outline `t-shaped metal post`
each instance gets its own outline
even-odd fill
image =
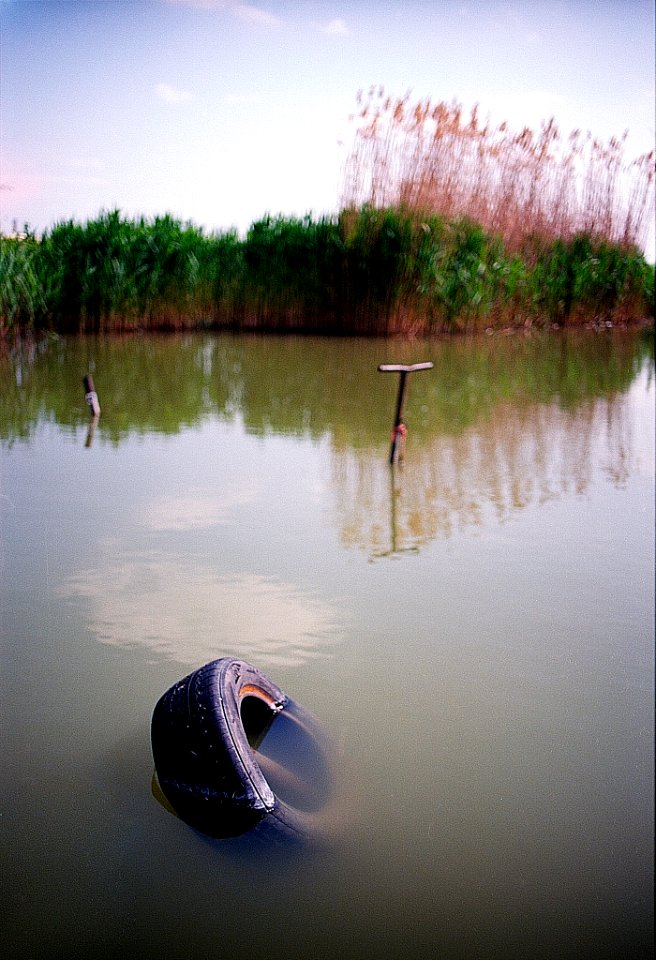
[[[394,424],[392,436],[390,455],[390,464],[394,464],[397,456],[399,440],[405,433],[405,426],[403,420],[403,408],[405,400],[408,373],[433,368],[433,362],[423,362],[410,365],[392,364],[383,364],[378,366],[378,372],[400,372],[399,386]]]

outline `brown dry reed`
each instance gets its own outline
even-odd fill
[[[409,93],[400,98],[390,97],[383,87],[371,87],[367,94],[358,93],[355,143],[346,167],[343,206],[358,207],[365,203],[381,208],[398,207],[436,214],[446,219],[466,217],[502,238],[507,251],[525,251],[527,239],[545,242],[568,240],[580,234],[625,247],[644,248],[649,216],[654,202],[655,152],[646,153],[627,163],[625,156],[627,134],[605,142],[577,129],[564,139],[553,117],[542,123],[539,130],[513,131],[507,122],[495,124],[481,118],[478,104],[467,113],[458,101],[433,103],[429,98],[412,102]]]

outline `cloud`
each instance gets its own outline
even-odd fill
[[[281,21],[273,14],[259,7],[244,3],[240,3],[235,0],[164,0],[167,4],[176,5],[185,5],[196,9],[207,10],[228,10],[241,20],[255,25],[267,27],[277,27]]]
[[[234,8],[234,12],[240,19],[253,24],[269,27],[274,27],[280,25],[280,20],[275,16],[264,9],[246,4],[237,4]]]
[[[160,83],[156,85],[155,90],[159,98],[165,102],[171,104],[178,104],[189,101],[193,98],[190,92],[180,90],[166,83]]]
[[[231,5],[229,0],[164,0],[165,3],[172,5],[186,5],[198,9],[208,10],[225,8]]]
[[[247,23],[251,23],[261,27],[278,27],[281,21],[272,13],[259,7],[255,7],[248,3],[240,3],[236,0],[164,0],[165,3],[183,5],[200,10],[228,10],[235,16]]]
[[[327,34],[336,35],[345,35],[350,32],[346,23],[343,19],[339,18],[333,20],[322,26],[322,30]]]

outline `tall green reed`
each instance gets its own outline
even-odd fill
[[[0,236],[0,332],[20,326],[29,327],[36,324],[45,310],[45,295],[38,273],[38,264],[39,245],[34,237],[30,234],[21,238]]]
[[[243,240],[234,232],[206,234],[202,229],[167,216],[129,221],[113,210],[83,224],[67,220],[41,237],[0,238],[0,330],[16,326],[50,327],[62,331],[88,331],[220,327],[238,329],[411,336],[444,331],[475,331],[489,326],[556,323],[572,325],[600,320],[631,322],[653,314],[654,271],[638,250],[587,234],[550,240],[542,236],[527,236],[519,249],[508,247],[500,236],[471,220],[400,207],[378,208],[367,204],[318,219],[268,216],[254,222]]]

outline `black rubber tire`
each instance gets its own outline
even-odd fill
[[[248,697],[250,738],[263,734],[281,711],[298,727],[307,742],[312,744],[323,790],[330,791],[330,781],[326,756],[321,744],[322,734],[315,719],[286,696],[279,687],[253,666],[239,659],[223,658],[207,664],[173,685],[156,704],[151,721],[151,739],[157,777],[162,792],[177,814],[192,827],[212,837],[238,836],[254,828],[264,836],[310,838],[318,832],[316,812],[296,809],[275,795],[258,762],[245,730],[242,713],[244,702]]]

